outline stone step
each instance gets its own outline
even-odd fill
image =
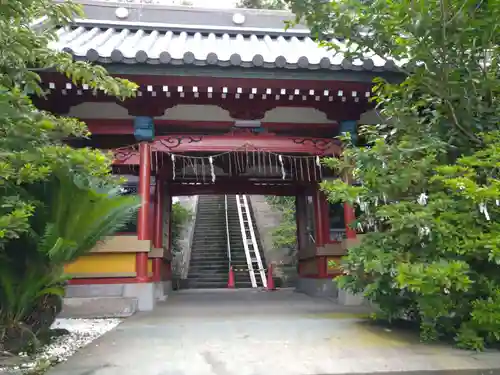
[[[66,297],[63,301],[63,307],[59,317],[66,318],[107,318],[128,317],[134,314],[138,309],[138,301],[136,298],[124,297],[109,297]]]
[[[199,246],[194,248],[192,253],[194,253],[190,259],[194,259],[198,256],[222,256],[226,258],[227,258],[227,252],[226,248],[222,247],[211,247],[204,245],[206,246]]]
[[[201,225],[194,230],[194,237],[195,237],[202,234],[214,236],[222,236],[225,238],[226,234],[226,230],[225,226],[215,227],[215,229],[213,225]],[[210,219],[206,219],[207,221]]]
[[[225,230],[223,232],[219,233],[213,232],[207,229],[206,230],[202,230],[194,234],[193,239],[193,241],[207,239],[212,241],[223,242],[227,242]]]
[[[213,258],[205,257],[203,258],[192,258],[191,261],[191,266],[202,265],[207,265],[220,266],[224,265],[228,267],[229,265],[229,261],[225,258]]]
[[[197,230],[194,237],[200,236],[202,235],[207,237],[208,238],[214,238],[218,239],[222,237],[221,236],[226,240],[226,232],[225,228],[219,232],[220,231],[215,231],[210,229],[202,230]]]
[[[191,261],[199,259],[200,260],[209,258],[218,259],[222,261],[224,260],[226,261],[228,260],[228,256],[227,253],[222,254],[219,252],[206,252],[202,253],[199,253],[191,257]]]
[[[216,245],[218,244],[207,244],[200,242],[199,242],[192,247],[194,251],[191,253],[198,252],[196,253],[213,254],[220,254],[224,252],[224,254],[227,254],[227,246],[222,246],[222,244]]]
[[[213,280],[217,281],[224,280],[228,281],[228,272],[225,272],[221,273],[191,273],[188,275],[188,279],[191,280]]]
[[[215,269],[210,269],[206,268],[208,269],[194,269],[190,270],[189,275],[192,276],[198,275],[202,276],[207,275],[218,275],[216,276],[222,275],[226,277],[227,277],[228,273],[228,269],[226,268],[221,268],[214,270]]]
[[[218,266],[227,265],[227,267],[229,263],[227,258],[222,258],[214,260],[212,260],[205,258],[192,258],[191,261],[190,265],[193,266],[198,265],[200,266],[209,264],[214,266]]]
[[[195,247],[193,253],[191,257],[191,259],[195,259],[198,257],[220,257],[227,258],[228,256],[227,251],[225,247],[220,247],[198,246],[200,247]]]
[[[202,237],[197,239],[195,238],[193,241],[193,247],[196,248],[196,247],[201,248],[202,251],[202,247],[207,245],[214,246],[220,246],[224,249],[228,248],[227,247],[227,243],[225,240],[219,239],[206,239]]]
[[[227,249],[227,244],[225,241],[215,240],[216,241],[212,240],[213,241],[203,239],[199,238],[201,239],[195,240],[193,242],[193,248],[195,248],[200,251],[202,251],[203,247],[210,246],[210,250],[211,249],[216,246],[218,246],[222,249]]]
[[[197,282],[189,281],[187,284],[187,288],[190,289],[218,289],[227,288],[227,282]]]
[[[207,267],[208,268],[202,268],[196,267],[198,268],[191,268],[189,271],[189,275],[196,275],[200,274],[203,275],[208,274],[227,275],[228,273],[228,269],[227,267],[217,268],[216,269]]]
[[[194,232],[194,238],[195,238],[200,235],[204,235],[214,237],[222,236],[225,240],[226,238],[226,228],[219,228],[215,230],[212,226],[208,226],[204,227],[201,227],[197,228]]]
[[[209,275],[188,275],[188,280],[205,281],[211,281],[209,282],[215,281],[222,281],[227,282],[228,278],[227,274],[216,275],[212,275],[208,274]]]

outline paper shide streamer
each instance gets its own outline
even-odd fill
[[[487,207],[487,205],[483,202],[479,204],[479,212],[483,214],[484,215],[486,220],[489,221],[491,220]]]
[[[251,146],[247,145],[243,147],[222,153],[202,156],[171,153],[163,149],[159,150],[153,146],[151,150],[152,161],[151,166],[152,172],[158,171],[166,160],[160,154],[167,154],[171,162],[172,174],[172,179],[176,180],[188,178],[203,182],[211,181],[215,183],[217,175],[217,165],[225,165],[229,168],[224,173],[229,177],[240,175],[267,178],[271,177],[294,181],[316,182],[323,179],[322,165],[320,156],[314,155],[287,155],[256,149]],[[115,150],[115,159],[124,161],[139,152],[137,145],[132,145]],[[136,172],[137,166],[132,164],[131,169]]]
[[[172,171],[173,179],[179,178],[180,170],[183,178],[192,173],[195,179],[204,181],[207,176],[213,184],[216,179],[216,159],[223,159],[228,166],[227,172],[228,176],[234,176],[244,174],[253,173],[258,177],[278,177],[283,180],[290,179],[300,181],[314,182],[322,179],[322,167],[319,157],[315,156],[296,156],[277,154],[261,151],[233,151],[235,152],[208,156],[192,156],[176,154],[170,154],[170,158],[172,162]]]

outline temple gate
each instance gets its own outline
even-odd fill
[[[59,30],[59,42],[54,46],[73,54],[75,59],[84,59],[104,65],[111,74],[129,79],[141,85],[136,97],[122,102],[85,86],[78,86],[55,72],[42,72],[43,86],[49,93],[46,99],[34,99],[37,107],[62,115],[76,116],[86,122],[92,134],[90,139],[68,140],[75,147],[89,146],[112,151],[115,157],[114,173],[135,177],[142,202],[137,221],[137,234],[116,235],[88,256],[67,267],[73,285],[130,285],[131,294],[154,290],[154,284],[166,284],[171,278],[170,214],[173,196],[209,194],[245,194],[296,196],[299,289],[312,294],[335,293],[332,278],[339,273],[330,260],[337,261],[356,240],[356,231],[349,227],[356,217],[350,205],[330,205],[318,185],[324,179],[340,178],[321,165],[321,158],[341,155],[342,146],[334,137],[347,131],[355,134],[358,121],[373,121],[370,102],[372,79],[377,75],[391,76],[391,63],[375,59],[353,62],[343,58],[341,54],[319,48],[310,38],[309,31],[302,27],[283,30],[283,20],[293,16],[270,11],[258,13],[242,10],[218,10],[233,16],[240,13],[245,24],[237,24],[210,17],[210,10],[200,10],[204,17],[184,7],[156,7],[155,18],[161,12],[167,19],[178,16],[182,24],[150,22],[143,12],[143,18],[115,19],[108,6],[87,4],[85,8],[92,19],[77,20],[73,27]],[[154,299],[143,303],[143,311],[153,307]],[[133,15],[139,10],[129,5],[128,14]]]

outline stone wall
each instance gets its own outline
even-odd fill
[[[179,243],[180,251],[174,254],[172,264],[176,277],[186,280],[189,267],[191,248],[196,218],[196,213],[198,200],[198,196],[186,196],[176,198],[180,204],[191,212],[191,218],[183,227],[180,238],[178,242]]]
[[[295,265],[295,255],[289,255],[289,249],[278,249],[274,248],[272,234],[273,230],[280,225],[282,218],[282,213],[275,209],[268,203],[263,195],[248,195],[251,203],[256,226],[260,237],[261,247],[267,263],[271,262],[275,265],[274,272],[275,276],[288,279],[292,276],[296,276]]]

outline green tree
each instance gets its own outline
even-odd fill
[[[56,27],[68,25],[74,15],[81,15],[81,9],[71,2],[57,3],[50,0],[33,1],[21,0],[10,0],[0,4],[0,42],[2,49],[0,56],[0,267],[0,347],[5,347],[7,339],[18,336],[22,345],[24,333],[50,324],[54,316],[53,311],[40,325],[40,314],[52,309],[54,302],[45,296],[61,293],[62,263],[88,251],[101,236],[113,231],[136,205],[127,198],[112,198],[110,188],[120,182],[111,175],[111,159],[108,154],[86,148],[74,149],[63,143],[67,138],[85,137],[89,134],[84,124],[75,119],[59,117],[34,108],[31,97],[45,95],[40,85],[41,80],[37,72],[41,70],[54,70],[66,76],[76,84],[86,84],[93,89],[122,99],[134,95],[136,85],[125,80],[110,77],[104,68],[79,61],[75,62],[69,54],[51,49],[49,44],[56,39]]]
[[[107,178],[109,174],[110,159],[107,155],[88,149],[74,149],[63,144],[63,140],[69,137],[84,137],[89,135],[84,124],[74,119],[58,117],[36,109],[31,102],[30,95],[44,96],[37,71],[41,69],[55,69],[68,77],[77,84],[86,83],[92,88],[122,98],[133,95],[136,85],[124,80],[110,77],[103,67],[91,65],[85,62],[74,62],[69,54],[50,49],[48,44],[56,39],[56,26],[68,24],[74,14],[80,14],[80,8],[70,2],[56,3],[49,0],[33,2],[22,0],[11,0],[0,5],[0,42],[2,49],[0,60],[0,220],[0,246],[29,229],[28,219],[34,210],[33,204],[20,196],[22,185],[44,180],[56,170],[65,170],[70,173]],[[34,20],[46,17],[42,30],[38,30],[32,26]]]
[[[500,92],[498,20],[500,16],[500,3],[465,0],[370,1],[344,0],[320,2],[309,0],[288,0],[299,19],[305,20],[322,45],[340,50],[352,58],[376,55],[394,60],[401,76],[400,83],[388,83],[377,79],[375,104],[387,123],[360,129],[367,143],[353,146],[345,136],[346,148],[341,160],[329,159],[326,164],[342,173],[350,173],[361,185],[350,186],[341,181],[323,183],[323,188],[331,201],[347,201],[357,205],[363,212],[354,225],[367,233],[360,245],[349,252],[343,263],[345,275],[339,278],[340,285],[354,292],[361,292],[379,305],[385,318],[410,320],[420,326],[422,338],[430,340],[452,338],[462,347],[479,349],[499,342],[500,276],[498,239],[500,235],[500,196],[498,171],[500,160]],[[331,35],[346,37],[341,44],[328,42]]]
[[[280,223],[271,233],[273,240],[273,245],[275,249],[289,249],[290,253],[296,251],[297,241],[295,210],[295,197],[285,196],[267,196],[266,199],[271,206],[282,214]]]
[[[239,8],[258,9],[283,10],[287,9],[286,3],[282,0],[240,0],[237,5]]]
[[[192,211],[185,207],[179,202],[172,205],[172,218],[171,237],[172,244],[171,248],[173,253],[177,253],[181,251],[179,241],[181,238],[182,231],[184,226],[191,220],[193,215]]]

